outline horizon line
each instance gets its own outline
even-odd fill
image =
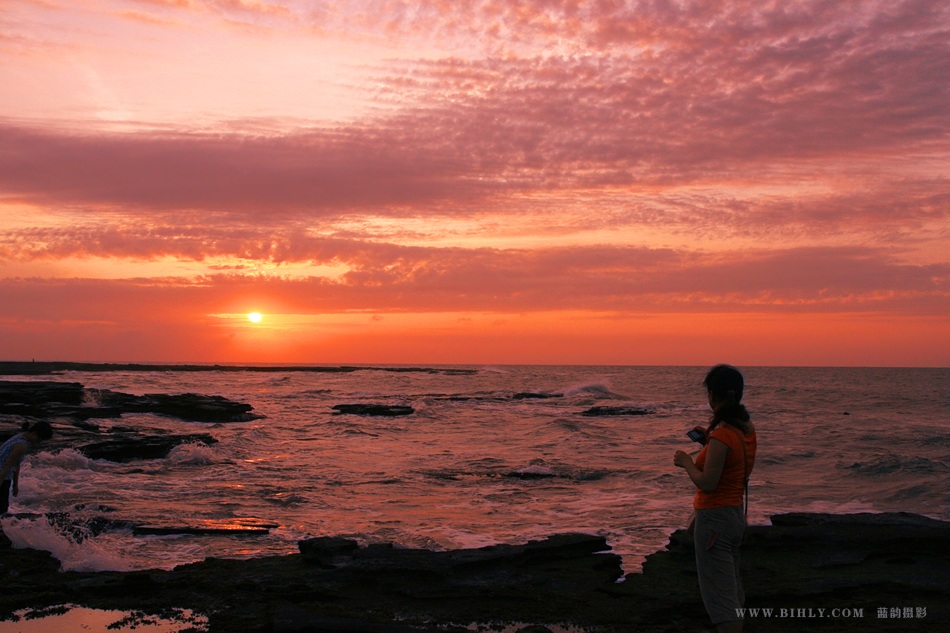
[[[568,363],[425,363],[384,362],[362,363],[318,363],[218,362],[214,361],[202,362],[186,361],[176,362],[98,361],[0,360],[0,375],[42,374],[68,370],[77,371],[103,372],[114,371],[230,371],[275,372],[284,371],[341,373],[364,370],[408,372],[423,372],[437,368],[446,368],[475,373],[478,368],[493,367],[595,367],[640,368],[661,367],[706,368],[718,364],[668,364]],[[842,369],[950,369],[950,365],[870,365],[752,364],[730,363],[746,368]]]

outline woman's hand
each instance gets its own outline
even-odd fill
[[[699,442],[700,445],[705,446],[708,440],[708,436],[706,427],[700,426],[695,426],[693,430],[701,433],[703,437],[702,441]]]
[[[683,468],[687,468],[688,466],[693,464],[693,460],[689,454],[681,450],[675,452],[673,463],[678,467]]]

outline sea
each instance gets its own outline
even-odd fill
[[[540,366],[359,366],[308,371],[296,367],[216,371],[68,371],[44,377],[2,376],[10,380],[58,380],[129,393],[202,393],[249,403],[262,418],[249,421],[209,424],[150,414],[125,414],[121,419],[97,420],[103,432],[120,425],[146,433],[211,433],[218,443],[179,445],[167,458],[123,463],[89,459],[74,447],[42,448],[25,458],[19,492],[1,526],[16,546],[51,551],[66,571],[166,569],[212,557],[246,558],[296,553],[299,540],[317,536],[343,536],[364,544],[387,542],[397,547],[442,550],[522,543],[558,533],[580,532],[604,536],[628,573],[639,571],[645,557],[665,547],[672,531],[688,525],[694,488],[684,471],[672,465],[675,450],[698,451],[685,432],[708,421],[710,411],[702,383],[707,367]],[[747,383],[744,400],[758,430],[759,452],[750,486],[749,523],[768,524],[772,515],[793,512],[910,512],[950,521],[950,432],[946,368],[742,367]],[[142,525],[198,525],[208,521],[250,522],[269,526],[267,533],[234,535],[137,535],[128,528],[77,533],[42,517],[66,512],[76,526],[103,516]],[[332,408],[341,404],[408,405],[415,412],[398,418],[340,414]],[[608,406],[615,415],[590,415]]]

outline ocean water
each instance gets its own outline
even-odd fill
[[[120,464],[86,458],[73,448],[43,449],[27,458],[21,473],[21,493],[10,506],[13,513],[67,512],[75,522],[102,517],[150,525],[195,525],[206,520],[254,519],[276,526],[266,535],[218,536],[137,536],[125,528],[84,537],[37,518],[3,518],[2,527],[16,546],[51,550],[68,570],[165,569],[210,557],[247,557],[294,553],[301,538],[330,535],[435,550],[523,542],[561,532],[578,531],[604,535],[629,572],[639,569],[644,557],[664,547],[671,532],[689,521],[693,488],[684,472],[671,464],[675,450],[697,450],[684,433],[709,417],[702,383],[705,367],[472,367],[398,371],[367,367],[346,373],[281,372],[65,372],[51,378],[131,393],[204,393],[249,402],[264,420],[208,425],[145,413],[98,421],[104,429],[128,425],[144,432],[211,433],[220,441],[212,446],[182,445],[164,459]],[[939,369],[801,368],[743,367],[747,383],[745,400],[758,430],[759,452],[751,483],[750,523],[765,524],[774,513],[907,511],[947,520],[950,459],[947,370]],[[334,414],[333,405],[355,403],[411,405],[415,414],[392,418]],[[635,407],[654,412],[642,416],[590,417],[582,413],[594,406]]]

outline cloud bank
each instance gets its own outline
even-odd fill
[[[172,318],[159,304],[188,305],[204,316],[259,299],[292,314],[572,313],[611,315],[726,314],[811,315],[813,324],[833,313],[937,320],[948,313],[950,110],[950,9],[934,1],[709,3],[500,1],[334,3],[160,0],[114,1],[101,8],[15,1],[2,25],[0,80],[20,100],[0,112],[0,292],[18,324],[55,322],[56,302],[66,296],[85,322],[110,322],[95,307],[109,305],[119,324],[136,318],[119,306],[130,298]],[[51,86],[22,81],[24,67],[65,73],[63,50],[94,71],[105,100],[90,108],[90,93],[66,88],[59,112],[47,99]],[[178,71],[228,87],[227,113],[214,112],[212,92],[190,84],[168,95],[168,76]],[[169,43],[202,29],[216,54],[186,62]],[[107,32],[141,58],[141,76],[129,80],[129,60],[110,65]],[[306,116],[324,84],[343,119]],[[111,263],[133,271],[124,278],[92,272]],[[348,45],[345,66],[322,52]],[[271,102],[256,92],[279,85],[281,99]],[[38,117],[23,108],[28,99],[44,100]],[[307,42],[320,47],[320,56],[306,58]],[[229,51],[246,51],[228,64]]]

